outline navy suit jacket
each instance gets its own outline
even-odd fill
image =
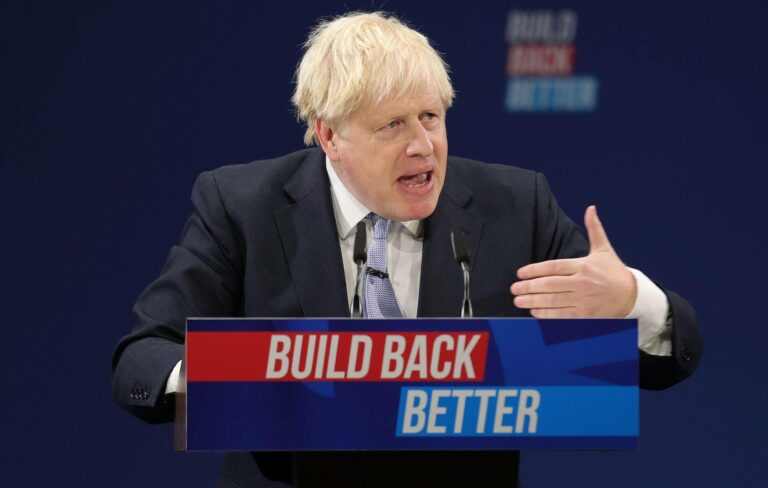
[[[118,404],[143,419],[154,423],[173,420],[173,398],[162,393],[171,368],[182,358],[186,317],[256,316],[261,317],[348,317],[349,311],[342,261],[323,151],[309,148],[276,159],[220,168],[200,175],[192,192],[194,212],[186,224],[180,244],[173,247],[160,276],[142,293],[134,308],[136,327],[118,343],[113,360],[113,387]],[[459,315],[462,296],[462,278],[451,251],[450,230],[454,224],[463,230],[472,256],[473,307],[476,316],[528,316],[527,311],[515,308],[509,289],[518,268],[537,261],[584,256],[590,248],[581,231],[559,208],[542,174],[503,165],[495,165],[449,156],[445,184],[434,213],[425,221],[418,317],[445,317]],[[701,341],[693,308],[678,295],[666,290],[674,325],[672,357],[658,357],[640,353],[640,385],[646,388],[663,389],[691,375],[701,357]],[[448,459],[449,453],[420,453],[422,459],[411,468],[428,476],[430,458],[439,470],[459,480],[463,468],[475,472],[485,461],[490,470],[506,469],[502,475],[516,478],[517,456],[512,453],[474,453]],[[245,460],[232,457],[226,461],[224,477],[261,477],[262,486],[270,479],[287,480],[297,477],[297,459],[287,454],[256,455]],[[328,468],[328,475],[357,466],[374,473],[377,464],[409,464],[407,459],[386,454],[366,453],[368,457],[350,462],[346,455],[304,455],[307,478],[321,466]],[[334,468],[333,458],[346,460]]]

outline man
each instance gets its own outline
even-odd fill
[[[448,156],[445,119],[454,95],[445,64],[425,37],[391,17],[377,13],[347,15],[319,25],[310,35],[298,71],[294,102],[301,120],[307,123],[305,142],[321,146],[268,161],[221,168],[200,176],[191,195],[195,210],[159,278],[141,295],[134,309],[137,327],[117,345],[113,363],[113,382],[117,401],[126,409],[151,423],[173,420],[173,400],[183,349],[186,316],[348,317],[355,280],[352,247],[355,225],[362,220],[382,243],[382,283],[365,300],[366,316],[444,317],[458,314],[462,294],[461,279],[451,259],[450,230],[455,225],[464,231],[473,256],[473,293],[475,316],[596,317],[638,317],[642,387],[666,388],[691,374],[700,359],[701,344],[694,312],[681,296],[658,288],[640,272],[626,268],[611,247],[593,206],[584,214],[589,243],[559,208],[542,174]],[[517,456],[515,452],[360,453],[232,454],[226,459],[220,486],[517,486]]]

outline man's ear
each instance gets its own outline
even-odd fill
[[[339,161],[338,153],[338,149],[334,139],[335,131],[327,122],[320,118],[314,120],[315,127],[315,131],[318,142],[327,156],[332,161]]]

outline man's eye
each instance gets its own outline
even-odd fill
[[[427,113],[422,117],[426,120],[431,121],[437,119],[437,114],[433,113]]]
[[[385,129],[393,129],[398,127],[400,123],[399,121],[395,120],[384,126]]]

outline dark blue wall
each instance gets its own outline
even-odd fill
[[[109,364],[113,343],[131,328],[130,306],[142,289],[155,277],[191,209],[187,195],[198,172],[223,164],[274,156],[300,148],[302,132],[290,112],[291,79],[306,32],[318,17],[371,6],[372,2],[259,2],[255,1],[113,2],[80,0],[63,2],[4,2],[0,12],[0,121],[1,298],[0,383],[4,385],[0,420],[3,484],[105,486],[213,486],[221,456],[173,453],[170,426],[146,426],[119,409],[111,399]],[[768,332],[764,319],[766,142],[766,9],[762,2],[698,2],[685,6],[659,0],[640,2],[420,2],[392,0],[384,4],[427,34],[451,64],[458,96],[448,122],[451,153],[545,171],[565,211],[579,221],[586,205],[596,202],[615,247],[626,262],[686,296],[698,310],[705,337],[705,358],[696,376],[670,391],[642,393],[641,447],[638,452],[524,452],[522,473],[526,486],[756,486],[763,477],[757,468],[768,432],[768,385],[762,373]],[[506,12],[511,8],[565,8],[578,13],[577,71],[599,78],[599,106],[593,114],[512,114],[504,111]]]

